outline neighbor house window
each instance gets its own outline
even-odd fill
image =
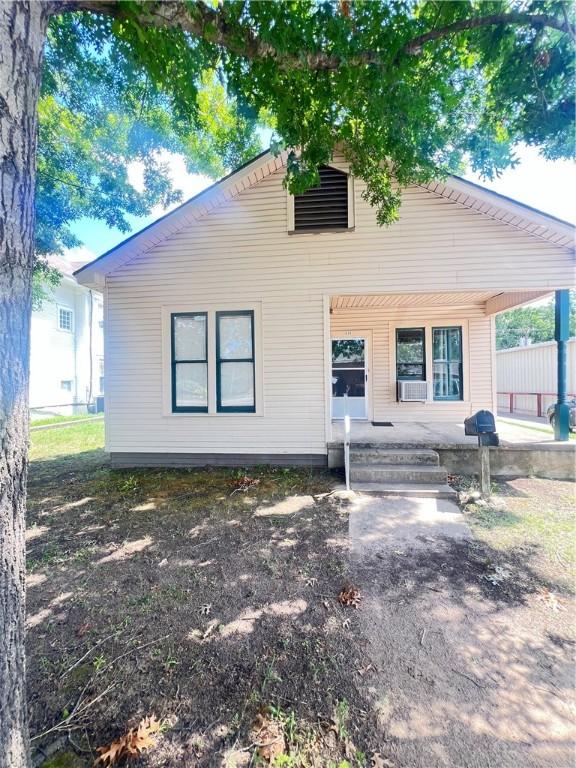
[[[71,332],[73,328],[73,311],[69,309],[60,307],[58,309],[58,326],[60,330]]]
[[[61,389],[65,391],[71,392],[72,390],[72,380],[62,380],[60,383]]]
[[[172,411],[177,412],[208,412],[208,369],[207,346],[207,313],[179,313],[171,315],[171,355],[172,377]]]
[[[254,344],[254,312],[250,310],[244,311],[216,311],[216,372],[217,412],[255,412],[255,367]]]
[[[435,400],[463,400],[462,335],[461,327],[432,328],[433,376],[433,395]]]
[[[398,381],[414,380],[421,381],[426,381],[425,348],[425,333],[424,328],[403,328],[396,331],[396,377]]]

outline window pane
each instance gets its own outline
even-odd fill
[[[222,362],[220,365],[220,407],[254,407],[254,370],[253,363],[249,362]]]
[[[423,364],[408,364],[404,363],[397,366],[397,375],[398,379],[413,379],[423,381],[424,379],[424,368]]]
[[[452,361],[456,361],[461,362],[462,359],[461,354],[461,334],[459,328],[453,328],[449,330],[449,344],[450,358]]]
[[[397,347],[396,349],[397,363],[424,363],[424,329],[399,329],[397,332]]]
[[[176,407],[194,407],[203,408],[207,407],[207,363],[179,363],[175,365],[176,388]]]
[[[441,328],[433,329],[434,389],[434,399],[461,400],[463,395],[461,367],[462,357],[461,330],[459,326],[451,328]]]
[[[332,395],[335,397],[341,397],[345,394],[351,397],[365,397],[365,374],[363,369],[359,370],[333,369],[332,374]]]
[[[363,367],[365,352],[365,343],[364,339],[339,339],[332,341],[332,359],[334,367]]]
[[[188,316],[180,315],[174,317],[174,340],[175,360],[206,360],[206,315],[194,315]]]
[[[247,315],[237,315],[233,316],[219,316],[219,357],[223,360],[244,359],[253,357],[252,343],[252,317]]]

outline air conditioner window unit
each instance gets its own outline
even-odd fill
[[[425,402],[429,400],[428,391],[428,382],[424,381],[414,381],[398,381],[398,396],[400,401],[407,402]]]

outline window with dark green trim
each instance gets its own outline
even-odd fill
[[[398,328],[396,331],[396,365],[397,381],[408,381],[412,380],[421,381],[426,381],[425,333],[424,328]]]
[[[172,313],[171,318],[171,370],[172,392],[172,412],[208,412],[208,375],[207,312],[199,313]]]
[[[255,412],[255,363],[254,340],[254,313],[251,309],[243,311],[216,311],[216,366],[217,412]]]
[[[434,400],[463,400],[462,331],[461,326],[454,327],[432,328],[433,375],[433,394]]]

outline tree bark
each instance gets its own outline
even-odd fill
[[[0,0],[0,768],[24,768],[30,764],[26,704],[25,655],[25,515],[28,438],[28,406],[31,287],[34,248],[34,198],[37,114],[43,48],[49,16],[49,3],[21,0]]]

